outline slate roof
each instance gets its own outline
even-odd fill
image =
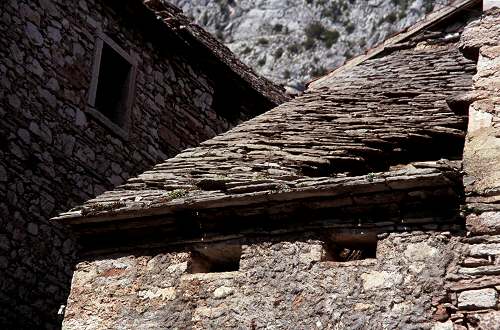
[[[182,220],[187,213],[215,218],[221,208],[233,215],[244,214],[248,217],[264,214],[279,216],[280,212],[294,212],[293,200],[300,204],[308,203],[308,209],[337,206],[348,212],[367,204],[380,204],[380,195],[389,204],[408,199],[412,191],[427,189],[438,191],[442,188],[451,196],[457,185],[458,165],[444,161],[422,163],[418,161],[444,158],[457,159],[461,157],[467,121],[465,96],[471,89],[475,63],[463,57],[457,46],[458,36],[465,22],[451,28],[428,26],[405,39],[404,43],[392,47],[353,66],[329,75],[313,85],[301,96],[240,125],[228,132],[185,151],[118,187],[57,218],[84,231],[91,231],[92,223],[114,222],[120,226],[129,220],[156,215],[167,215]],[[393,165],[415,163],[401,168]],[[153,221],[171,221],[164,217]]]
[[[213,55],[222,63],[223,63],[246,82],[254,89],[269,99],[276,105],[280,104],[289,99],[284,92],[284,88],[275,84],[267,79],[258,75],[249,67],[243,63],[224,45],[209,33],[198,25],[192,22],[183,14],[182,10],[164,1],[158,0],[140,0],[149,10],[153,12],[157,19],[161,20],[165,26],[179,38],[188,44],[195,44],[201,47],[202,53],[196,54],[200,60],[204,60],[207,55]]]
[[[360,55],[351,59],[345,64],[326,75],[318,78],[310,83],[309,87],[321,86],[322,82],[328,82],[331,76],[347,70],[367,60],[402,47],[405,47],[412,44],[416,37],[421,38],[434,27],[442,23],[446,24],[451,19],[455,16],[465,12],[477,10],[482,4],[482,0],[456,0],[450,2],[450,4],[428,14],[421,20],[385,40],[373,48],[368,50],[365,54]]]

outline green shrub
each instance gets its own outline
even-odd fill
[[[314,40],[313,39],[308,37],[302,44],[305,50],[309,50],[315,48],[316,45]]]
[[[320,39],[327,30],[326,29],[320,22],[312,22],[304,29],[305,33],[308,38],[316,39]]]
[[[308,25],[304,30],[307,38],[303,44],[305,49],[312,49],[315,45],[314,40],[320,40],[324,43],[327,48],[329,48],[334,44],[335,44],[340,36],[339,32],[335,30],[331,30],[327,29],[319,22],[313,22]]]
[[[401,12],[406,12],[410,4],[410,0],[391,0],[391,1],[394,6],[399,7]]]
[[[284,52],[282,48],[281,47],[277,49],[276,50],[274,54],[274,58],[277,59],[281,58],[283,54],[283,52]]]
[[[259,38],[257,41],[258,44],[261,45],[268,45],[269,43],[268,39],[264,38]]]
[[[314,78],[323,76],[328,73],[328,72],[325,67],[321,66],[319,67],[313,67],[310,74],[311,74],[312,78],[313,76]]]
[[[336,21],[338,17],[342,16],[344,10],[345,11],[346,10],[348,6],[346,2],[332,2],[329,6],[324,8],[321,13],[322,16],[330,18],[332,21]]]
[[[426,14],[429,13],[433,10],[434,6],[434,4],[432,0],[424,0],[424,9]]]
[[[297,54],[300,50],[300,46],[296,43],[292,44],[287,47],[288,52],[293,54]]]
[[[202,17],[202,25],[207,25],[209,19],[208,16],[207,12],[204,12],[203,16]]]
[[[353,31],[354,33],[355,28],[355,24],[353,22],[349,22],[345,27],[346,30],[350,35]]]
[[[323,36],[323,40],[327,48],[331,48],[331,46],[337,42],[340,36],[340,33],[336,30],[329,30],[325,32]]]
[[[283,31],[283,25],[278,23],[274,25],[272,29],[274,33],[279,33]]]
[[[397,20],[397,15],[393,12],[389,14],[385,17],[385,19],[386,21],[392,24],[393,23]]]
[[[168,194],[168,199],[171,200],[175,199],[182,198],[188,195],[188,191],[184,189],[175,189],[177,190],[170,191]]]
[[[250,47],[246,46],[241,53],[245,55],[250,53],[252,49]]]

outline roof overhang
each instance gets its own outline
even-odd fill
[[[337,227],[370,228],[383,231],[400,226],[409,230],[414,223],[425,224],[456,223],[462,196],[461,176],[457,168],[441,162],[426,162],[415,164],[405,169],[346,178],[309,178],[281,185],[274,185],[243,183],[239,193],[210,192],[210,197],[202,190],[190,192],[187,196],[170,200],[157,200],[146,207],[141,201],[94,205],[92,209],[83,209],[66,213],[53,219],[70,226],[78,234],[85,251],[124,249],[128,247],[155,246],[189,241],[208,240],[223,236],[234,236],[261,230],[265,232],[275,231]]]

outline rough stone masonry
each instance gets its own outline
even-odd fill
[[[499,327],[498,204],[498,82],[499,8],[477,13],[479,1],[458,1],[455,6],[384,46],[365,61],[325,77],[302,96],[160,164],[153,169],[57,218],[79,233],[87,253],[76,269],[64,322],[64,328],[188,328],[427,329],[495,329]],[[467,130],[462,172],[462,143]],[[469,109],[469,127],[463,126]],[[433,159],[445,156],[455,161]]]
[[[255,115],[254,109],[264,111],[284,100],[279,88],[260,78],[236,60],[228,50],[212,39],[212,51],[185,30],[177,31],[167,25],[140,1],[56,0],[6,0],[0,2],[0,293],[0,328],[54,328],[58,326],[57,311],[66,302],[76,249],[72,236],[59,225],[48,221],[50,217],[93,197],[186,148],[226,130],[239,122]],[[119,127],[89,105],[88,96],[94,75],[97,43],[100,35],[104,35],[136,61],[134,100],[125,128]],[[162,14],[181,22],[185,19],[178,11],[172,10]],[[215,50],[238,68],[238,73],[211,52]],[[229,90],[231,97],[225,95]]]
[[[461,255],[458,264],[452,264],[446,277],[447,296],[443,302],[450,316],[447,327],[451,329],[453,323],[456,329],[474,328],[483,329],[495,329],[500,327],[499,294],[500,288],[500,137],[500,6],[487,10],[484,17],[470,24],[463,33],[460,48],[469,56],[477,59],[477,73],[474,77],[474,90],[468,97],[471,103],[469,110],[469,122],[463,158],[465,176],[464,181],[466,199],[464,208],[468,233],[468,237],[461,240]]]

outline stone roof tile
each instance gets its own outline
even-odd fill
[[[467,101],[466,95],[471,91],[475,63],[465,58],[458,49],[457,41],[435,33],[429,39],[421,38],[410,47],[397,48],[336,73],[308,90],[303,95],[257,117],[241,124],[230,131],[202,143],[199,147],[188,149],[111,191],[87,202],[82,206],[62,215],[57,219],[69,223],[81,223],[147,216],[153,213],[173,213],[188,209],[216,208],[293,198],[301,199],[305,196],[332,196],[353,186],[354,192],[373,191],[425,184],[436,184],[448,170],[435,169],[399,174],[391,169],[392,165],[443,158],[461,158],[467,119],[460,104]],[[392,178],[379,181],[374,178]]]
[[[209,33],[198,25],[192,22],[185,16],[181,10],[173,5],[161,0],[141,0],[147,8],[154,12],[157,17],[163,21],[166,26],[180,38],[190,42],[194,42],[203,47],[205,51],[215,56],[220,61],[226,65],[252,87],[270,100],[276,105],[280,104],[289,99],[285,94],[284,88],[275,84],[267,79],[258,75],[249,67],[243,63],[224,45]]]

